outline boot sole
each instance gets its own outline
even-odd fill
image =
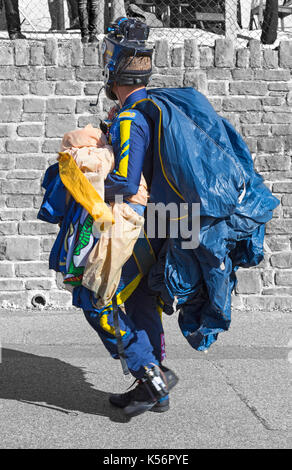
[[[161,406],[159,405],[161,404],[156,404],[154,407],[149,410],[150,412],[161,413],[168,411],[170,408],[169,402],[167,405]]]
[[[163,405],[161,405],[158,401],[153,407],[149,409],[149,411],[158,413],[162,413],[168,411],[170,407],[169,402]],[[109,399],[109,401],[113,407],[114,406],[120,409],[125,409],[125,407],[113,402]]]
[[[168,400],[164,400],[166,401],[162,403],[158,402],[154,405],[154,407],[149,410],[149,411],[161,413],[160,412],[168,411],[170,407],[169,404],[169,398]],[[110,396],[109,400],[110,404],[118,408],[123,409],[125,408],[125,406],[121,404],[114,401],[114,399],[112,400]]]

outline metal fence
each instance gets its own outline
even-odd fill
[[[0,0],[1,9],[0,14],[0,38],[8,38],[7,25],[11,19],[11,11],[15,13],[19,12],[22,32],[30,39],[41,39],[50,35],[54,34],[61,38],[79,37],[84,27],[84,16],[88,11],[89,21],[94,23],[95,32],[97,36],[101,35],[105,32],[110,21],[120,16],[131,16],[142,18],[151,28],[150,41],[165,37],[171,42],[181,42],[186,38],[197,38],[200,44],[212,45],[217,38],[224,35],[235,40],[246,40],[250,38],[259,38],[267,34],[263,42],[272,44],[279,33],[292,36],[292,0],[160,0],[25,0]]]

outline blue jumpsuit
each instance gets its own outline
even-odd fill
[[[132,104],[147,97],[146,88],[135,92],[128,97],[120,111],[111,124],[109,142],[113,147],[115,158],[115,168],[105,181],[105,201],[109,202],[114,200],[115,195],[121,195],[126,198],[137,193],[139,186],[142,171],[149,186],[151,182],[153,158],[152,151],[153,140],[152,135],[152,125],[148,118],[139,111],[134,110],[126,111]],[[164,336],[161,318],[162,311],[161,304],[156,294],[150,291],[147,284],[147,276],[144,276],[129,298],[124,303],[126,314],[119,307],[119,317],[120,327],[127,365],[133,376],[140,378],[144,375],[145,371],[144,367],[153,364],[160,364],[164,358],[165,354]],[[73,296],[73,305],[82,308],[89,323],[99,335],[105,347],[114,358],[119,358],[113,320],[113,309],[111,303],[102,309],[96,309],[92,303],[92,292],[82,286],[74,287]],[[130,283],[137,268],[133,255],[123,267],[121,281],[117,290],[117,294]],[[145,208],[138,204],[131,204],[132,208],[142,215]],[[163,240],[156,240],[153,248],[157,255]]]

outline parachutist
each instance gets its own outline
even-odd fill
[[[85,132],[90,139],[98,137],[95,150],[113,152],[114,158],[109,160],[111,167],[101,182],[101,195],[94,186],[95,180],[88,170],[92,162],[88,142],[82,148],[82,155],[88,157],[80,166],[65,154],[59,165],[54,165],[47,170],[44,183],[46,194],[38,217],[52,223],[61,222],[60,231],[50,257],[50,267],[69,276],[73,287],[73,305],[82,309],[87,320],[97,333],[108,352],[115,358],[120,358],[124,372],[130,372],[135,379],[135,388],[125,393],[111,395],[110,401],[113,406],[121,408],[128,417],[136,416],[147,411],[166,412],[170,405],[169,393],[179,380],[176,374],[162,364],[165,358],[165,341],[162,320],[163,312],[174,315],[178,312],[178,322],[183,335],[193,348],[206,354],[221,332],[228,330],[231,319],[231,294],[236,284],[236,270],[258,265],[263,258],[263,245],[265,226],[279,202],[271,193],[255,170],[252,157],[245,142],[228,121],[217,114],[207,99],[194,88],[166,88],[146,89],[152,70],[152,48],[147,47],[147,27],[137,19],[119,18],[112,26],[104,40],[102,52],[104,71],[104,86],[107,99],[120,102],[101,125],[103,133],[88,127],[72,134],[82,140]],[[157,235],[157,230],[150,239],[142,228],[147,225],[147,200],[157,206],[157,219],[170,224],[167,208],[184,204],[188,207],[195,203],[200,204],[199,245],[185,247],[183,232],[179,230],[177,236],[169,236],[171,226],[167,225],[163,238]],[[98,200],[101,233],[112,215],[116,220],[122,207],[126,231],[118,243],[118,237],[96,238],[92,232],[93,219],[92,204],[95,208]],[[138,222],[138,237],[133,236],[132,215]],[[62,182],[71,181],[70,200]],[[102,265],[108,268],[102,282],[100,274]],[[109,300],[100,305],[103,294]],[[165,217],[158,217],[163,209]],[[107,260],[115,261],[107,266]],[[117,195],[122,199],[116,203]],[[100,256],[94,257],[96,251]]]

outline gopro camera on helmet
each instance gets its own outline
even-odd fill
[[[128,18],[122,17],[117,19],[115,23],[114,23],[108,28],[108,32],[113,34],[117,38],[123,38],[129,41],[134,41],[145,42],[148,38],[150,29],[149,26],[144,23],[138,19],[134,18]]]

